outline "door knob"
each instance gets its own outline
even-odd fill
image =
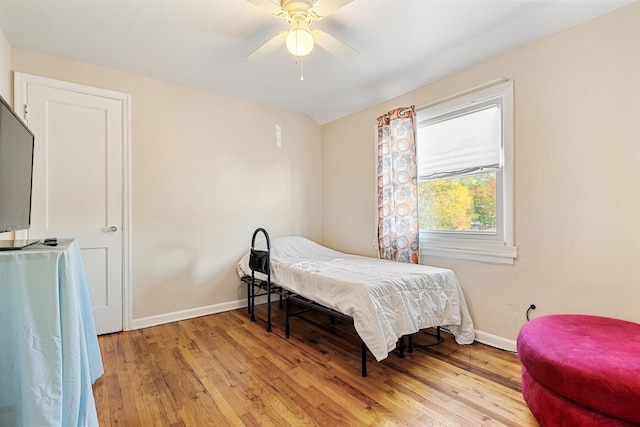
[[[116,232],[118,230],[117,226],[113,226],[113,225],[109,227],[107,231],[110,232]]]

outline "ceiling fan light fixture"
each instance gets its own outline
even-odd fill
[[[300,57],[308,55],[313,49],[315,42],[312,34],[307,29],[301,28],[295,28],[288,32],[285,40],[287,49],[294,56]]]
[[[284,44],[288,52],[297,58],[296,62],[302,64],[302,57],[310,54],[316,44],[331,54],[341,57],[346,57],[357,52],[334,37],[319,29],[310,29],[312,22],[323,19],[329,14],[354,0],[247,0],[264,9],[278,18],[285,19],[289,26],[288,30],[284,30],[277,33],[253,51],[247,55],[247,58],[256,59],[263,57],[273,52]]]

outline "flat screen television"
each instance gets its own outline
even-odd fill
[[[0,233],[4,233],[29,229],[31,225],[32,186],[34,147],[35,139],[34,135],[31,131],[4,99],[0,95]],[[4,238],[0,240],[0,249],[19,249],[36,241],[25,240],[6,240]]]

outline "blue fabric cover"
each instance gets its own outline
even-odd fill
[[[67,240],[54,247],[36,245],[23,250],[0,253],[0,398],[0,426],[97,426],[98,422],[91,384],[104,373],[84,269],[77,240]]]

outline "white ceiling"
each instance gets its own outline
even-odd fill
[[[470,66],[540,38],[614,10],[634,0],[355,0],[312,26],[324,30],[359,51],[359,55],[349,60],[337,59],[318,47],[304,59],[304,81],[300,81],[300,68],[282,46],[268,58],[258,61],[247,60],[246,55],[277,32],[288,28],[286,23],[245,0],[0,0],[0,24],[11,46],[45,53],[261,103],[309,115],[322,124],[402,94]]]

